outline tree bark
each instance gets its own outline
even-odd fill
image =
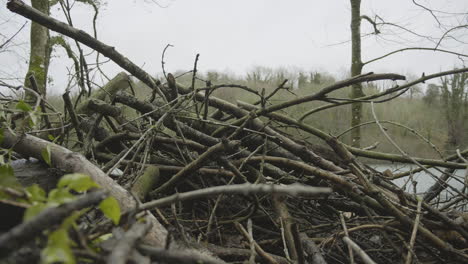
[[[360,29],[361,21],[360,8],[361,0],[350,0],[351,6],[351,32],[352,48],[351,71],[351,76],[361,75],[362,71],[363,65],[361,58],[361,42]],[[351,120],[351,127],[355,127],[361,123],[362,115],[362,103],[358,102],[352,103]],[[351,146],[359,148],[361,144],[361,131],[360,127],[357,127],[351,131]],[[364,96],[361,83],[352,84],[351,99],[359,98]]]
[[[32,86],[29,80],[29,76],[34,75],[37,83],[38,92],[43,96],[46,97],[47,77],[50,60],[51,48],[49,44],[49,29],[35,22],[31,22],[30,41],[30,55],[28,71],[25,78],[25,87],[32,88]],[[50,9],[49,0],[32,0],[31,3],[34,8],[47,15],[50,13]],[[26,90],[26,101],[36,101],[36,96],[31,92]]]

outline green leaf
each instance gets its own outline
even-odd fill
[[[48,207],[46,204],[42,203],[38,203],[26,209],[24,214],[23,217],[23,222],[25,222],[33,218],[39,214],[41,212]]]
[[[87,211],[85,210],[80,210],[78,211],[74,211],[71,215],[64,219],[61,225],[61,227],[67,229],[71,228],[75,224],[79,217],[80,217]]]
[[[110,196],[102,201],[99,205],[100,210],[104,213],[105,216],[113,221],[115,225],[118,225],[119,221],[120,221],[121,213],[120,207],[117,200],[114,197]]]
[[[11,188],[21,187],[21,185],[18,181],[14,175],[14,171],[11,165],[9,164],[2,164],[4,165],[0,165],[0,185],[6,187],[13,187]]]
[[[69,189],[65,188],[57,188],[59,189],[54,189],[49,192],[48,203],[50,203],[52,205],[59,205],[65,203],[70,202],[76,199],[76,197],[69,192]]]
[[[0,144],[3,142],[4,138],[4,132],[3,128],[0,128]]]
[[[29,195],[31,201],[36,202],[47,202],[46,193],[37,183],[26,188],[25,189]]]
[[[25,112],[28,112],[32,111],[32,107],[28,104],[21,100],[16,104],[16,107],[15,108]]]
[[[29,118],[29,126],[32,128],[34,128],[36,124],[38,124],[39,115],[38,112],[34,111],[30,112],[28,112]]]
[[[93,240],[92,243],[94,245],[98,245],[100,243],[109,239],[113,236],[112,233],[109,233],[102,235]]]
[[[7,119],[5,112],[6,111],[0,111],[0,122],[6,121]]]
[[[55,137],[53,135],[49,134],[48,133],[48,138],[50,141],[54,141],[55,139]]]
[[[51,154],[50,145],[47,145],[46,148],[41,150],[41,155],[43,159],[50,167],[52,166],[51,161]]]
[[[47,264],[52,263],[76,264],[76,262],[70,246],[71,242],[66,229],[61,228],[49,234],[48,240],[48,244],[46,248],[42,252],[41,263]]]
[[[83,192],[88,190],[93,187],[99,187],[97,188],[101,187],[97,184],[87,175],[79,173],[75,173],[73,174],[69,174],[62,177],[59,182],[57,186],[61,188],[67,187],[78,192]]]

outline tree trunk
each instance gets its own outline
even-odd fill
[[[352,51],[351,72],[351,76],[361,75],[363,66],[361,59],[361,45],[360,26],[361,22],[360,13],[360,8],[361,0],[350,0],[351,4],[351,29]],[[352,104],[351,119],[351,127],[357,126],[361,123],[362,113],[362,103],[357,102]],[[361,131],[359,126],[351,131],[351,143],[353,147],[360,147],[361,137]],[[351,99],[358,98],[364,96],[362,89],[362,85],[360,83],[352,86]]]
[[[464,124],[466,121],[465,117],[467,113],[465,97],[465,88],[468,78],[468,74],[462,73],[464,74],[456,74],[450,77],[444,78],[442,80],[441,92],[442,94],[442,102],[445,112],[447,123],[447,142],[446,147],[449,152],[452,152],[458,148],[460,148],[465,140],[465,126]]]
[[[34,75],[37,85],[38,91],[42,96],[46,97],[46,89],[48,69],[50,60],[51,48],[49,44],[49,30],[36,22],[32,22],[30,36],[30,54],[29,67],[25,79],[25,87],[32,88],[29,78],[30,75]],[[31,2],[32,6],[48,16],[50,12],[49,0],[32,0]],[[36,96],[29,91],[26,91],[26,101],[36,101]]]

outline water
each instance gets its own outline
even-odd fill
[[[417,183],[416,188],[416,192],[419,194],[426,192],[436,181],[433,176],[429,175],[425,170],[420,172],[416,173],[412,176],[413,181]],[[418,167],[413,164],[371,164],[370,166],[378,171],[382,172],[388,169],[394,174],[402,173]],[[455,176],[459,181],[449,177],[448,184],[457,189],[461,191],[463,187],[463,183],[465,176],[466,170],[458,170],[455,172]],[[414,193],[414,188],[409,176],[407,176],[402,178],[394,180],[393,183],[400,187],[404,187],[404,190],[410,193]],[[440,167],[438,171],[435,167],[428,170],[436,176],[440,177],[442,173],[439,170],[443,171],[445,169]],[[443,195],[449,195],[455,192],[449,189],[446,191],[444,191]]]

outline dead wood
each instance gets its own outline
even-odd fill
[[[111,222],[91,216],[94,228],[79,228],[82,242],[77,244],[77,256],[92,258],[109,263],[146,262],[152,261],[174,263],[221,263],[239,261],[271,263],[344,263],[354,260],[370,263],[419,262],[467,262],[468,218],[460,205],[466,202],[466,192],[458,190],[442,204],[444,188],[450,175],[446,173],[422,198],[415,193],[410,193],[391,182],[394,177],[391,172],[381,173],[363,164],[359,157],[456,169],[466,168],[466,164],[453,157],[446,160],[416,158],[353,148],[302,120],[312,112],[331,107],[315,108],[298,120],[280,111],[313,101],[331,102],[326,97],[332,92],[354,84],[379,80],[405,80],[402,75],[368,73],[338,82],[310,95],[275,104],[270,101],[280,89],[284,89],[285,80],[269,95],[246,86],[233,84],[219,85],[206,81],[206,88],[195,87],[198,55],[192,73],[192,84],[189,88],[181,85],[172,73],[165,74],[167,84],[162,84],[110,46],[95,39],[86,33],[45,15],[18,0],[10,0],[7,5],[10,10],[77,41],[108,57],[150,88],[151,98],[138,98],[123,91],[133,83],[127,73],[121,73],[90,97],[82,100],[75,108],[68,94],[64,96],[67,111],[70,115],[68,128],[62,132],[62,146],[34,137],[26,131],[16,132],[3,122],[1,148],[13,152],[12,160],[33,157],[43,161],[41,152],[49,146],[51,154],[51,168],[44,167],[14,166],[16,175],[26,186],[43,180],[38,178],[55,171],[59,175],[42,183],[50,189],[62,173],[79,172],[87,174],[109,194],[118,200],[125,220],[119,227],[114,227]],[[40,228],[46,228],[42,221],[22,223],[0,237],[0,253],[5,254],[28,239],[36,238]],[[261,98],[253,105],[242,102],[234,104],[213,96],[212,91],[223,88],[240,89]],[[84,243],[108,233],[114,233],[111,242],[96,245],[107,254],[90,253]],[[290,134],[283,127],[291,127],[322,141],[321,145]],[[378,99],[385,95],[401,93],[403,87],[416,84],[410,81],[406,86],[396,87],[368,99]],[[124,116],[127,110],[138,113],[136,117]]]

